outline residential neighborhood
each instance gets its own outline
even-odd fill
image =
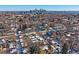
[[[22,11],[4,11],[0,13],[0,54],[79,54],[79,15],[76,11],[76,14],[73,10],[71,13],[67,13],[70,11],[66,12],[68,11],[59,11],[61,12],[51,11],[51,12],[46,10],[40,9],[41,10],[34,9],[36,10]]]

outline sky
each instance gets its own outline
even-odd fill
[[[50,11],[48,10],[53,11],[79,11],[79,5],[0,5],[0,11],[21,11],[34,10],[35,8],[38,9],[44,9]]]

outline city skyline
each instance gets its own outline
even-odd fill
[[[25,11],[37,9],[44,9],[48,11],[79,11],[79,5],[0,5],[0,11]]]

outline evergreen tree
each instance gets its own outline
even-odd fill
[[[62,54],[67,54],[68,48],[68,46],[65,42],[62,49]]]
[[[33,45],[29,47],[29,50],[30,54],[39,54],[39,48],[36,46]]]

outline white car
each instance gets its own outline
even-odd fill
[[[23,39],[20,39],[20,42],[23,42]]]
[[[2,42],[5,43],[6,43],[5,39],[2,39]]]
[[[15,36],[18,36],[17,32],[16,34],[15,32]]]
[[[24,36],[19,36],[19,38],[22,38]]]
[[[17,50],[15,49],[11,49],[13,50],[9,52],[12,53],[17,52]]]
[[[14,48],[13,43],[10,43],[9,49],[10,48]]]
[[[22,31],[18,31],[19,35],[21,32]]]
[[[24,47],[24,43],[21,43],[22,47]]]
[[[46,45],[45,45],[42,50],[48,50],[48,46]]]

